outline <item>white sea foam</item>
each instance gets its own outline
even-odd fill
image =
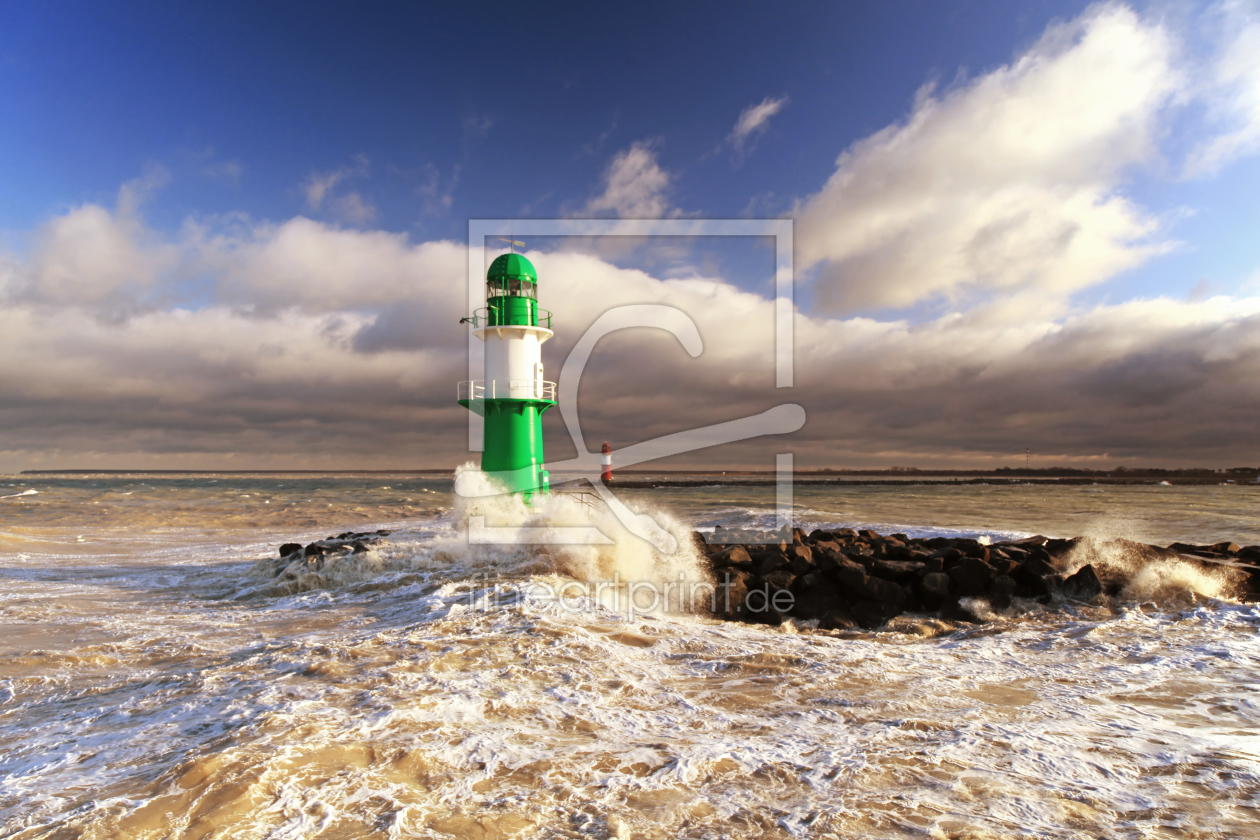
[[[1016,540],[1034,535],[1030,532],[1022,531],[929,526],[892,522],[838,518],[834,512],[796,507],[793,512],[795,526],[808,532],[817,529],[826,530],[848,528],[856,530],[872,530],[885,535],[900,533],[915,539],[939,537],[952,538],[970,538],[993,542]],[[716,512],[695,529],[709,533],[718,525],[728,528],[755,530],[776,529],[780,524],[775,511],[746,507],[727,507]]]
[[[639,553],[603,557],[585,545],[535,553],[523,546],[469,546],[459,538],[463,509],[440,519],[394,522],[389,544],[348,560],[345,583],[237,601],[257,557],[297,534],[258,533],[217,543],[201,534],[136,534],[125,562],[121,539],[102,557],[50,546],[19,566],[6,559],[0,666],[0,835],[23,838],[406,837],[1053,837],[1250,836],[1260,799],[1260,610],[1189,593],[1169,601],[1042,610],[963,632],[931,619],[906,619],[897,633],[818,634],[802,624],[779,630],[662,613],[631,618],[592,599],[569,610],[534,584],[585,580],[620,569],[669,577],[674,559]],[[560,512],[528,508],[500,525],[571,524]],[[908,527],[852,522],[912,534]]]
[[[523,829],[577,825],[598,836],[899,836],[1060,836],[1065,823],[1088,835],[1129,836],[1196,825],[1222,836],[1242,836],[1260,799],[1260,736],[1241,736],[1260,716],[1249,686],[1260,679],[1259,614],[1242,606],[1154,616],[1140,611],[1018,626],[1001,635],[965,634],[907,643],[879,637],[836,639],[685,619],[574,615],[527,601],[486,613],[459,609],[461,594],[446,590],[417,599],[411,622],[283,639],[157,682],[140,672],[120,676],[131,697],[106,716],[59,700],[56,714],[32,718],[23,742],[40,745],[38,755],[16,743],[4,760],[6,790],[51,824],[32,838],[67,831],[119,837],[208,837],[195,827],[232,821],[241,836],[305,837],[334,825],[354,835],[384,823],[395,836],[510,836]],[[87,787],[108,791],[74,814]],[[1214,673],[1196,667],[1205,657],[1218,664]]]
[[[1064,574],[1072,574],[1086,565],[1092,565],[1104,584],[1113,584],[1121,590],[1119,595],[1122,600],[1166,602],[1190,595],[1218,598],[1232,597],[1244,577],[1238,569],[1187,558],[1175,558],[1152,552],[1145,545],[1124,539],[1106,540],[1087,537],[1059,562]]]
[[[459,471],[470,492],[457,498],[454,514],[420,533],[406,532],[391,535],[389,543],[358,554],[335,554],[312,561],[297,558],[284,565],[272,558],[255,565],[250,583],[235,594],[239,598],[350,586],[388,579],[399,586],[411,582],[415,574],[439,574],[445,579],[558,575],[583,585],[565,590],[576,597],[592,597],[608,605],[628,603],[628,589],[644,583],[643,595],[657,594],[643,603],[649,612],[693,607],[697,599],[676,597],[680,591],[704,593],[703,604],[708,604],[706,585],[711,581],[691,536],[691,526],[660,510],[631,506],[635,515],[650,515],[657,525],[672,537],[677,550],[668,554],[634,533],[608,508],[573,495],[558,493],[528,502],[519,494],[490,493],[489,479],[470,463]],[[568,541],[579,530],[601,535],[605,542],[585,544]],[[493,542],[484,541],[488,532]]]

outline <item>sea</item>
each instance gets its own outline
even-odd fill
[[[130,838],[951,838],[1260,838],[1260,612],[1210,575],[1181,572],[1095,605],[1021,603],[979,625],[903,616],[881,631],[824,632],[799,621],[773,627],[719,622],[690,607],[629,609],[590,586],[601,580],[694,583],[706,577],[690,531],[777,525],[774,486],[741,486],[728,476],[696,476],[685,486],[615,490],[627,509],[677,539],[673,555],[628,531],[583,497],[559,495],[535,506],[454,492],[454,475],[375,474],[350,475],[0,475],[0,838]],[[1029,536],[1119,538],[1155,543],[1260,543],[1260,486],[975,485],[797,486],[791,516],[798,527],[853,527],[914,536],[966,536],[995,541]],[[285,568],[278,546],[381,529],[386,540],[315,566]],[[607,540],[537,540],[538,532],[584,533],[583,515]],[[469,541],[474,518],[497,536]]]

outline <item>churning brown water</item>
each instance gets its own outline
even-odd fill
[[[333,477],[0,478],[0,836],[26,838],[939,837],[1250,837],[1260,831],[1260,610],[1231,602],[1215,580],[1187,578],[1105,606],[1025,606],[987,625],[957,629],[929,619],[898,621],[897,631],[832,636],[792,626],[773,629],[716,622],[696,615],[623,615],[589,600],[581,610],[541,597],[536,585],[612,571],[639,577],[656,562],[663,577],[690,573],[687,558],[654,558],[642,547],[551,550],[461,544],[449,478]],[[911,534],[1121,536],[1139,540],[1260,543],[1260,489],[1249,487],[965,487],[797,488],[797,515],[803,525],[854,525]],[[680,535],[693,525],[766,525],[772,517],[773,488],[707,487],[624,493]],[[320,576],[280,586],[264,570],[278,543],[371,527],[394,528],[391,542]]]

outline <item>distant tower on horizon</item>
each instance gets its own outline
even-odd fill
[[[607,442],[604,442],[602,447],[601,466],[601,480],[607,482],[613,481],[611,447]]]
[[[485,418],[481,467],[509,491],[529,495],[549,492],[549,473],[545,470],[541,415],[556,403],[556,383],[545,381],[540,346],[555,334],[550,330],[551,312],[538,308],[536,270],[529,260],[514,252],[496,257],[487,273],[486,306],[460,322],[473,325],[473,334],[485,343],[484,380],[460,382],[457,395],[459,404]]]

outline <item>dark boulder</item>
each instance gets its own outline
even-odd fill
[[[1031,557],[1030,553],[1026,548],[1011,544],[1002,544],[1000,547],[1001,552],[1007,557],[1014,560],[1018,563],[1022,563]]]
[[[941,616],[947,620],[972,623],[985,623],[987,619],[981,612],[980,602],[974,600],[950,601],[941,609]]]
[[[1103,593],[1103,586],[1091,564],[1083,567],[1063,581],[1062,588],[1063,595],[1069,599],[1089,602]]]
[[[757,574],[763,578],[775,572],[789,569],[790,565],[790,561],[784,553],[774,552],[764,556],[758,563],[756,567]]]
[[[921,602],[926,609],[936,610],[950,600],[951,595],[949,575],[939,572],[933,572],[925,575],[919,582],[917,586],[918,594]]]
[[[1017,587],[1016,582],[1009,576],[1003,574],[997,576],[991,581],[984,594],[994,611],[1002,611],[1010,608],[1012,601],[1012,597]]]
[[[987,547],[975,539],[969,538],[954,538],[949,541],[950,546],[960,551],[962,554],[970,556],[978,556],[982,549],[987,549]]]
[[[792,614],[803,619],[819,619],[843,606],[841,590],[823,573],[815,571],[795,580],[792,588],[795,599]]]
[[[1053,559],[1064,557],[1084,542],[1084,538],[1077,537],[1070,539],[1051,539],[1046,541],[1044,549],[1049,556]]]
[[[1238,586],[1238,594],[1243,600],[1254,601],[1260,598],[1260,566],[1256,565],[1238,566],[1244,575]]]
[[[833,611],[824,616],[819,622],[819,628],[823,630],[849,630],[857,626],[857,622],[853,615],[846,609],[841,608]]]
[[[841,555],[834,570],[831,574],[845,589],[854,590],[862,586],[867,574],[864,567],[846,556]]]
[[[815,569],[829,575],[834,575],[839,569],[841,562],[852,562],[840,552],[827,549],[821,549],[815,552],[814,559]]]
[[[857,585],[849,588],[859,597],[886,605],[897,611],[901,610],[907,598],[905,591],[898,585],[890,581],[868,575],[864,575]]]
[[[876,629],[898,614],[899,610],[886,604],[871,600],[862,600],[855,603],[851,608],[850,613],[861,627],[872,630]]]
[[[717,576],[718,584],[713,596],[712,607],[714,616],[727,620],[740,620],[744,614],[744,606],[748,593],[748,583],[751,576],[745,571],[727,569]]]
[[[742,617],[745,622],[779,625],[792,609],[795,601],[795,596],[788,588],[779,586],[781,579],[775,582],[760,580],[749,583],[744,603]],[[787,574],[778,571],[776,575]],[[789,586],[791,576],[787,575]]]
[[[789,590],[796,577],[786,569],[779,569],[768,574],[760,576],[761,578],[770,588],[771,593],[781,590]]]
[[[873,563],[870,574],[903,585],[911,583],[924,574],[924,567],[922,563],[908,561],[888,560],[878,560]]]
[[[1052,563],[1054,559],[1052,555],[1043,548],[1038,547],[1032,549],[1028,552],[1028,556],[1027,560],[1022,560],[1021,563],[1033,560],[1040,560],[1047,563]]]
[[[283,558],[302,550],[301,544],[293,543],[284,543],[279,548],[279,556]]]
[[[857,552],[851,548],[842,553],[852,562],[857,564],[862,567],[865,571],[869,571],[876,559],[873,555],[865,553]]]
[[[1168,549],[1177,554],[1187,554],[1200,557],[1214,557],[1219,556],[1221,552],[1216,551],[1214,547],[1188,544],[1178,542],[1170,545]]]
[[[980,559],[968,555],[946,570],[952,582],[952,587],[957,594],[963,597],[976,596],[983,592],[994,576],[993,569]]]
[[[1048,598],[1057,589],[1061,582],[1061,577],[1052,565],[1038,558],[1033,558],[1022,564],[1010,573],[1017,585],[1016,594],[1021,596],[1042,599]]]
[[[1023,579],[1030,576],[1041,577],[1049,575],[1056,574],[1057,570],[1047,562],[1038,558],[1033,558],[1020,565],[1011,575],[1018,582],[1023,582]]]
[[[788,548],[786,555],[789,566],[793,574],[798,575],[803,575],[813,569],[812,552],[810,548],[805,545],[797,544]]]
[[[995,557],[991,556],[989,564],[994,570],[996,575],[1009,575],[1021,565],[1017,560],[1004,556]]]
[[[726,568],[736,568],[749,571],[753,569],[754,564],[746,549],[741,546],[731,546],[709,556],[710,566],[715,569]]]
[[[903,545],[896,545],[892,546],[886,546],[886,554],[889,559],[893,561],[910,561],[915,557],[916,553],[911,547]]]

